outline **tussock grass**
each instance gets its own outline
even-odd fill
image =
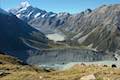
[[[0,55],[0,60],[3,61],[7,62],[9,63],[0,64],[0,70],[5,70],[5,71],[10,74],[8,74],[4,76],[0,77],[0,80],[80,80],[80,78],[87,75],[94,74],[97,79],[98,80],[113,80],[118,78],[119,80],[120,74],[120,69],[118,68],[104,67],[102,66],[92,65],[86,66],[88,65],[76,65],[70,69],[68,70],[63,71],[59,71],[45,72],[44,70],[36,68],[35,66],[31,66],[27,65],[15,64],[15,63],[13,64],[9,62],[14,61],[15,61],[14,58],[7,56],[6,58],[6,55]],[[9,58],[11,59],[6,59]],[[10,60],[12,61],[9,61]]]

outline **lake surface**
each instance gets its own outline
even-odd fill
[[[95,64],[96,65],[105,65],[112,66],[110,65],[115,64],[119,69],[120,67],[120,61],[97,61],[95,62],[72,62],[65,64],[51,64],[53,63],[49,64],[43,64],[39,65],[40,67],[47,68],[51,68],[59,70],[65,70],[70,68],[77,64],[82,64],[83,63],[87,65]]]

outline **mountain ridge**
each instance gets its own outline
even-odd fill
[[[56,33],[60,33],[64,34],[66,42],[70,42],[70,44],[73,44],[77,42],[77,44],[88,47],[90,47],[98,51],[110,52],[114,52],[118,49],[120,48],[119,43],[118,45],[119,39],[119,23],[120,19],[119,18],[120,8],[120,4],[115,4],[113,5],[103,5],[93,10],[89,9],[88,9],[84,12],[83,12],[76,14],[73,15],[68,13],[62,13],[61,16],[57,16],[57,15],[51,18],[52,17],[48,17],[44,18],[40,17],[32,19],[31,20],[27,22],[29,24],[35,28],[36,28],[43,31],[46,34]],[[25,11],[27,11],[26,9]]]
[[[47,45],[48,40],[45,36],[44,34],[37,30],[33,28],[29,25],[23,21],[19,19],[14,15],[10,13],[8,13],[3,10],[1,10],[5,12],[3,13],[4,12],[0,12],[0,26],[1,24],[0,31],[1,29],[0,34],[0,38],[1,36],[0,43],[0,51],[7,53],[10,55],[17,57],[25,61],[32,51],[36,51],[37,49],[46,48],[48,47],[48,43]]]

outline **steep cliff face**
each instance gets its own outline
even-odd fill
[[[44,50],[37,52],[30,57],[28,58],[27,62],[31,64],[65,64],[71,62],[87,62],[98,61],[111,60],[115,60],[114,56],[113,54],[109,54],[101,52],[97,52],[90,50],[87,49],[67,48],[62,49],[64,48],[60,49],[58,49]]]

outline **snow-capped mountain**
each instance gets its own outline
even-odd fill
[[[11,9],[10,12],[11,12],[17,16],[19,18],[25,21],[29,21],[33,19],[35,19],[39,17],[44,18],[52,17],[56,16],[56,14],[52,12],[47,12],[44,10],[39,9],[31,6],[29,2],[27,1],[23,2],[21,2],[19,6],[15,9]]]
[[[26,22],[35,28],[42,31],[42,32],[46,34],[47,33],[53,33],[55,28],[63,24],[64,23],[64,19],[68,17],[67,16],[71,15],[68,13],[63,12],[65,13],[59,13],[59,14],[52,12],[48,12],[44,10],[42,10],[38,8],[31,6],[29,2],[27,1],[24,2],[21,2],[19,6],[18,7],[14,9],[11,9],[8,11],[16,15],[17,17]],[[49,26],[51,27],[48,27]]]
[[[116,4],[112,5],[104,5],[97,8],[93,10],[89,9],[86,10],[82,12],[75,14],[70,14],[65,12],[63,13],[58,13],[58,14],[51,12],[52,13],[30,6],[25,10],[23,11],[19,10],[23,8],[16,9],[10,10],[12,13],[15,10],[16,12],[17,17],[18,15],[18,13],[21,12],[19,15],[22,17],[19,17],[19,18],[25,21],[30,25],[37,29],[42,31],[42,32],[47,34],[52,33],[57,33],[64,34],[66,42],[68,42],[69,45],[76,45],[80,46],[81,45],[86,47],[92,49],[99,51],[108,51],[113,52],[120,49],[120,43],[119,45],[120,37],[120,31],[119,33],[120,27],[120,8],[120,4]],[[28,18],[30,19],[26,19],[29,13],[36,13],[32,16]],[[40,11],[45,13],[40,15]],[[36,14],[37,18],[35,16]],[[39,15],[41,16],[38,16]],[[46,16],[47,15],[49,16]]]

